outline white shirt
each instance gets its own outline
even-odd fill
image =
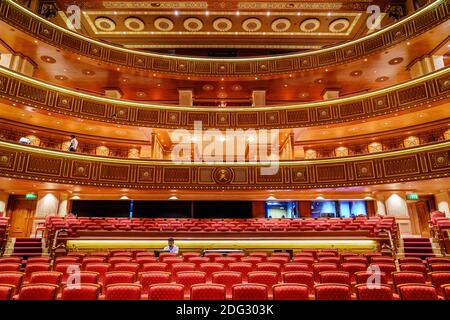
[[[174,246],[171,248],[168,246],[166,246],[163,250],[163,251],[167,251],[171,253],[178,253],[179,249],[176,245],[172,245]]]
[[[75,150],[77,150],[78,142],[76,138],[72,138],[74,139],[71,139],[69,149],[72,148]]]
[[[25,137],[21,137],[19,141],[21,144],[31,144],[31,142],[29,138]]]

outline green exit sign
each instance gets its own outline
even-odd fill
[[[32,200],[37,199],[37,195],[33,193],[27,193],[26,195],[25,193],[25,198],[29,200]]]
[[[419,199],[419,195],[417,194],[407,194],[406,196],[407,200],[417,200]]]

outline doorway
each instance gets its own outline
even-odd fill
[[[422,200],[415,201],[408,204],[409,208],[411,224],[412,228],[412,233],[424,237],[429,238],[430,236],[429,222],[430,218],[429,208],[426,201],[421,199]]]
[[[32,230],[33,224],[36,205],[36,200],[28,200],[21,196],[13,196],[10,200],[8,204],[8,215],[11,219],[11,224],[9,234],[9,236],[14,238],[21,237],[30,237]]]

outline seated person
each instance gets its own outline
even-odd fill
[[[178,254],[179,250],[179,248],[174,244],[174,240],[173,238],[169,238],[168,241],[168,246],[167,246],[162,250],[164,251],[172,253],[174,253]]]

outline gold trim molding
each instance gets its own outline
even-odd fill
[[[91,120],[136,126],[143,126],[157,128],[193,128],[195,121],[201,121],[204,129],[215,128],[219,129],[234,128],[292,128],[318,126],[362,120],[426,106],[437,101],[446,100],[450,97],[450,66],[430,74],[390,87],[359,95],[338,99],[293,105],[262,107],[229,107],[225,108],[207,107],[186,107],[143,103],[116,99],[84,93],[43,82],[0,67],[0,98],[49,111]]]
[[[24,8],[11,0],[3,0],[0,6],[0,20],[41,40],[52,45],[98,61],[110,63],[119,66],[164,73],[177,74],[188,74],[192,76],[231,76],[248,77],[257,74],[263,75],[280,74],[326,67],[338,64],[346,63],[383,50],[396,44],[410,39],[448,20],[450,12],[450,0],[437,0],[398,22],[356,40],[314,51],[268,57],[220,59],[168,55],[138,51],[109,44],[90,38],[54,24]]]
[[[82,155],[5,142],[0,142],[0,176],[14,178],[56,183],[120,188],[157,189],[227,190],[302,189],[331,188],[394,183],[441,178],[450,176],[450,142],[445,142],[402,150],[360,156],[318,160],[284,161],[280,162],[278,172],[273,175],[261,175],[262,169],[269,163],[226,163],[222,164],[200,163],[183,164],[166,161],[134,160]],[[218,183],[215,174],[219,168],[231,173],[226,183]]]

